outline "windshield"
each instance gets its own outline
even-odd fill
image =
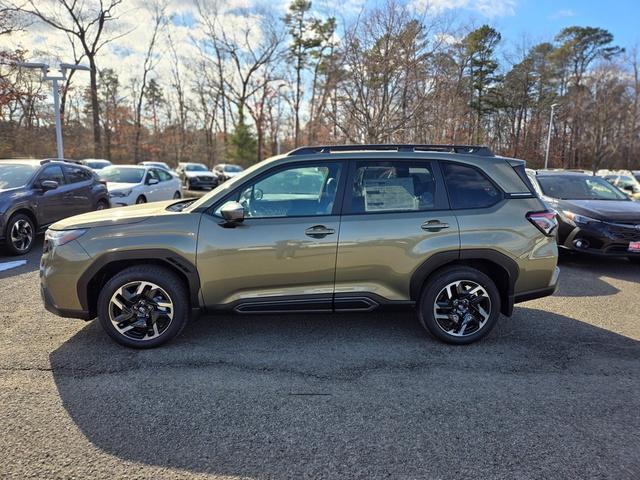
[[[148,166],[165,168],[165,169],[169,170],[170,169],[169,167],[166,163],[162,162],[145,162],[144,165]]]
[[[111,163],[107,161],[85,161],[86,165],[90,168],[96,170],[103,169],[111,165]]]
[[[599,177],[591,177],[575,175],[565,175],[561,176],[549,175],[538,175],[537,179],[544,194],[553,198],[569,200],[628,200],[628,197],[619,190],[611,185],[605,180]]]
[[[145,171],[143,168],[128,168],[108,167],[100,170],[100,178],[109,182],[126,183],[139,183],[142,181]]]
[[[242,167],[234,165],[227,165],[224,167],[224,171],[227,172],[240,172],[242,171]]]
[[[207,167],[205,165],[201,164],[189,164],[191,165],[187,165],[185,169],[187,171],[208,171]]]
[[[0,165],[0,189],[6,189],[20,187],[26,185],[26,184],[38,167],[37,165],[11,164]]]

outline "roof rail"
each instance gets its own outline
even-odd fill
[[[41,164],[43,165],[47,163],[54,162],[59,162],[72,163],[78,165],[82,165],[81,161],[77,160],[70,159],[52,158],[48,158],[41,160]]]
[[[480,145],[435,144],[350,144],[348,145],[338,145],[306,146],[295,149],[287,153],[288,156],[340,152],[369,151],[383,151],[414,152],[426,151],[473,154],[483,156],[494,156],[494,154],[488,147]]]

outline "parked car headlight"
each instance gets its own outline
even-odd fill
[[[570,211],[563,211],[564,218],[574,225],[588,225],[596,223],[603,223],[600,221],[589,217],[574,213]]]
[[[45,235],[45,243],[51,246],[60,246],[70,242],[78,238],[86,233],[87,229],[63,230],[53,230],[47,229]]]
[[[129,190],[124,190],[111,192],[109,193],[110,197],[122,198],[125,197],[129,196],[131,194],[132,190],[131,189]]]

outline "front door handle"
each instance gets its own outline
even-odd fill
[[[305,230],[305,234],[310,237],[315,238],[323,238],[328,235],[334,234],[336,230],[327,227],[323,225],[316,225]]]
[[[422,229],[426,231],[430,231],[434,232],[439,231],[443,229],[449,228],[449,224],[441,222],[442,221],[436,220],[431,220],[424,222],[421,226]]]

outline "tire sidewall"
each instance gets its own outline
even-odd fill
[[[187,290],[180,279],[170,271],[161,267],[133,266],[117,274],[103,286],[98,297],[97,310],[99,322],[107,334],[117,342],[125,346],[143,349],[157,347],[167,342],[179,334],[187,323],[190,309]],[[109,317],[109,306],[111,298],[115,291],[123,285],[132,282],[141,280],[153,282],[162,288],[170,296],[174,306],[174,316],[168,328],[157,338],[145,341],[132,339],[121,334],[114,328]]]
[[[143,204],[147,203],[147,202],[146,198],[142,195],[140,195],[136,200],[136,204]]]
[[[477,341],[489,334],[494,327],[500,315],[501,304],[499,292],[493,281],[484,273],[469,267],[457,267],[444,270],[428,280],[422,292],[418,310],[420,322],[433,336],[447,343],[459,345],[469,344]],[[491,303],[491,310],[489,318],[483,327],[478,331],[468,336],[456,337],[448,334],[437,324],[433,312],[433,308],[436,297],[445,286],[459,280],[470,280],[476,282],[484,288],[489,296]]]
[[[6,247],[12,255],[24,255],[28,253],[32,250],[35,240],[36,232],[34,223],[29,216],[22,214],[14,214],[9,220],[6,227],[5,232],[5,243]],[[33,233],[33,237],[28,249],[24,250],[19,250],[15,248],[11,241],[11,230],[16,222],[20,220],[24,220],[28,221],[31,227]]]

